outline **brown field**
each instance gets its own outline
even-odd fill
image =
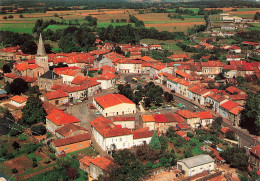
[[[198,25],[205,24],[205,22],[185,22],[181,23],[183,22],[180,22],[176,23],[170,23],[154,24],[147,24],[144,26],[149,27],[162,27],[177,26],[182,26],[184,27]]]
[[[234,8],[230,7],[231,8],[205,8],[205,10],[217,9],[225,11],[231,11],[232,9],[236,9],[238,8]]]
[[[233,14],[242,15],[253,15],[258,12],[260,13],[260,10],[257,10],[253,11],[240,11],[238,12],[234,11],[230,11],[229,14]]]
[[[139,20],[146,21],[168,21],[171,19],[168,17],[168,13],[150,13],[148,14],[137,14],[135,15],[137,19],[138,18]]]

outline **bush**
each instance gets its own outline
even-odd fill
[[[35,135],[42,135],[46,134],[46,127],[42,125],[37,125],[39,126],[33,126],[31,129],[32,134]]]
[[[193,138],[194,136],[192,133],[188,132],[187,131],[187,135],[189,138]]]
[[[18,137],[20,141],[24,141],[25,139],[25,135],[24,134],[20,134],[22,135],[18,135],[20,136]]]
[[[153,167],[153,163],[150,161],[148,161],[145,166],[146,171],[147,170],[149,170]]]
[[[161,163],[160,163],[153,165],[152,168],[153,169],[163,166]]]
[[[15,167],[14,169],[13,167],[12,172],[14,174],[18,173],[18,171]]]

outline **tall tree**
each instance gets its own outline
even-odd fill
[[[22,121],[27,124],[30,125],[34,123],[41,122],[45,122],[46,111],[45,110],[42,105],[42,101],[37,97],[32,96],[27,99],[27,102],[25,106],[22,111],[23,113],[22,117]]]
[[[154,131],[152,138],[149,144],[152,148],[156,150],[160,150],[161,149],[161,145],[159,139],[157,135],[157,133],[158,132]]]
[[[244,108],[241,112],[241,118],[240,116],[241,123],[240,121],[240,126],[245,128],[254,133],[255,134],[260,135],[260,98],[260,94],[249,93],[248,96],[248,98],[245,104]]]
[[[16,78],[10,85],[10,93],[14,94],[15,95],[20,95],[22,93],[26,92],[28,90],[28,86],[26,82],[24,82],[26,81],[20,78]]]

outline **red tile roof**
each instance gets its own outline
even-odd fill
[[[204,67],[222,67],[223,66],[222,62],[218,61],[210,61],[206,62],[201,62],[201,66]]]
[[[187,119],[193,118],[197,118],[200,116],[198,115],[197,115],[194,113],[188,110],[179,110],[177,113],[181,116]]]
[[[238,115],[243,109],[244,108],[238,106],[234,108],[229,111],[231,113],[235,115]]]
[[[182,117],[178,114],[169,113],[165,113],[164,116],[166,118],[167,122],[173,122],[184,123],[184,121]]]
[[[208,94],[207,97],[209,97],[218,102],[222,102],[222,101],[226,100],[226,98],[214,92],[215,93]]]
[[[95,165],[103,170],[107,170],[108,167],[112,165],[115,165],[115,163],[111,160],[105,157],[96,157],[89,162]]]
[[[154,114],[155,123],[167,123],[167,120],[163,114],[156,114],[155,116]]]
[[[106,118],[102,117],[98,117],[90,122],[92,127],[93,127],[102,135],[107,138],[108,137],[113,137],[127,135],[132,134],[131,130],[127,128],[122,128],[122,126],[120,125],[114,125],[112,121]]]
[[[237,88],[238,87],[231,86],[227,88],[226,87],[226,91],[227,91],[232,94],[237,92],[238,93],[242,92],[243,91]]]
[[[100,75],[99,75],[96,77],[98,81],[99,80],[110,80],[115,78],[115,75],[112,73],[106,72],[108,73],[104,73]]]
[[[88,166],[90,166],[90,161],[94,160],[93,159],[92,157],[88,156],[84,156],[83,158],[78,161]]]
[[[247,100],[248,99],[248,95],[246,94],[241,94],[239,95],[229,95],[229,99],[233,101],[243,100]]]
[[[257,155],[260,159],[260,145],[257,145],[249,150],[252,154]]]
[[[182,131],[176,131],[175,134],[179,135],[181,137],[186,137],[187,135],[187,133]]]
[[[221,127],[221,132],[225,134],[226,133],[232,130],[228,127],[223,127],[222,129]]]
[[[154,115],[141,115],[143,122],[155,122],[155,120],[153,116]]]
[[[234,108],[240,105],[240,104],[237,103],[232,101],[228,101],[224,103],[219,106],[229,111]]]
[[[72,123],[76,123],[80,122],[80,120],[69,114],[57,109],[53,109],[55,110],[52,110],[50,114],[45,117],[54,123],[59,126],[62,125],[64,125]]]
[[[190,58],[185,54],[180,54],[178,55],[171,55],[170,58],[187,58],[185,59]]]
[[[187,124],[178,124],[175,126],[181,129],[188,129],[189,127],[189,125]]]
[[[29,83],[33,83],[37,81],[37,77],[32,77],[24,76],[20,76],[22,77],[18,77],[20,78],[24,80],[25,80],[25,82]]]
[[[36,68],[39,66],[36,64],[32,64],[22,63],[17,65],[15,67],[13,67],[19,71],[24,71],[28,69],[32,69],[31,70]]]
[[[17,102],[21,104],[22,103],[26,102],[27,100],[27,98],[23,96],[15,95],[17,96],[12,97],[11,100]]]
[[[94,99],[101,107],[106,108],[122,104],[126,103],[127,104],[136,104],[131,101],[131,100],[127,98],[123,95],[119,94],[109,94],[102,96],[94,98]]]
[[[189,88],[188,90],[196,94],[201,95],[208,93],[210,93],[210,90],[206,89],[205,88],[201,86],[196,85],[194,86]]]
[[[86,90],[88,88],[85,86],[75,86],[64,84],[60,85],[55,85],[50,89],[57,90],[61,90],[67,93],[75,92],[80,91]]]
[[[7,73],[3,76],[13,79],[14,79],[18,77],[16,74],[11,73]]]
[[[112,118],[113,122],[122,121],[135,121],[135,117],[114,117]]]
[[[147,129],[141,128],[133,131],[133,139],[148,138],[153,136],[154,131],[152,130],[149,131],[147,127],[145,128]]]
[[[55,130],[55,132],[56,132],[65,137],[69,135],[78,130],[88,131],[86,129],[80,126],[73,124],[69,124],[64,126],[63,126]]]
[[[207,111],[208,112],[197,112],[197,115],[199,115],[200,119],[213,119],[213,117],[211,113]]]
[[[50,114],[52,110],[56,109],[58,108],[54,105],[48,102],[44,101],[42,101],[43,103],[43,107],[48,115],[49,114]]]
[[[74,136],[73,136],[66,138],[54,140],[53,143],[56,146],[54,147],[58,147],[72,144],[81,142],[91,140],[91,135],[87,133],[86,134],[82,134]]]
[[[185,78],[187,78],[191,77],[191,75],[181,70],[178,70],[175,72],[177,76],[177,74]]]
[[[50,100],[55,99],[66,97],[68,97],[68,94],[63,91],[59,89],[53,92],[47,93],[44,94],[44,95],[46,98]]]

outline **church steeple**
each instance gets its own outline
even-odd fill
[[[45,48],[44,47],[44,43],[43,42],[41,32],[40,35],[38,44],[37,55],[43,56],[46,55]]]

